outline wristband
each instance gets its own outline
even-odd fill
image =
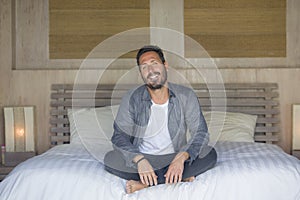
[[[138,163],[147,158],[143,157],[137,161],[136,164],[137,166],[138,164]]]

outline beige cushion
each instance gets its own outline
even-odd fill
[[[113,132],[113,125],[114,119],[117,113],[119,106],[112,106],[97,108],[70,109],[68,111],[68,115],[70,123],[70,143],[83,145],[91,154],[95,158],[101,162],[103,162],[106,153],[113,149],[111,139]]]
[[[68,109],[68,116],[70,123],[70,144],[80,144],[83,140],[85,144],[102,145],[110,144],[110,140],[113,133],[113,122],[118,111],[119,105],[111,106],[97,108]],[[257,116],[240,113],[224,112],[212,111],[214,112],[203,112],[204,117],[205,117],[210,135],[210,143],[214,143],[217,141],[227,141],[250,142],[254,142],[254,133],[256,124]]]
[[[96,139],[105,140],[110,140],[113,133],[113,122],[118,110],[119,104],[115,106],[111,106],[96,108],[69,109],[68,110],[68,116],[70,124],[70,143],[81,143],[82,138],[93,140],[98,140]]]
[[[205,117],[210,135],[210,143],[213,143],[217,141],[226,141],[247,142],[254,142],[254,135],[256,124],[257,116],[248,114],[228,112],[222,112],[214,111],[212,112],[203,112],[204,117]]]

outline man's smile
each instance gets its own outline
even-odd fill
[[[158,77],[160,73],[156,72],[156,73],[149,74],[147,77],[147,79],[148,79],[152,82],[156,82],[158,79]]]

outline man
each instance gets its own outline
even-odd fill
[[[168,64],[165,60],[163,52],[158,46],[145,46],[138,51],[136,58],[141,76],[145,84],[129,92],[124,96],[114,123],[114,133],[111,139],[115,150],[107,153],[104,160],[105,164],[105,169],[109,172],[127,180],[126,187],[126,192],[131,193],[153,185],[162,184],[172,184],[184,181],[193,181],[197,175],[206,171],[215,165],[217,157],[215,150],[207,146],[208,138],[207,126],[204,118],[197,98],[192,89],[183,86],[168,82],[167,78]],[[187,128],[192,136],[187,142]]]

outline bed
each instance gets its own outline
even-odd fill
[[[300,161],[294,157],[287,154],[276,145],[279,135],[284,132],[280,129],[278,93],[278,86],[274,83],[259,83],[243,84],[232,83],[225,85],[226,96],[222,95],[223,86],[217,85],[211,85],[208,91],[206,84],[196,84],[192,85],[198,97],[207,120],[210,131],[214,133],[212,115],[227,111],[229,120],[224,122],[224,131],[218,136],[214,145],[218,155],[217,163],[214,168],[196,177],[196,181],[189,183],[180,183],[173,185],[160,185],[141,190],[132,194],[125,194],[125,180],[110,174],[105,171],[102,163],[104,154],[111,149],[108,139],[112,130],[112,122],[122,96],[132,85],[125,85],[117,88],[113,85],[86,85],[56,84],[52,86],[50,118],[50,149],[46,152],[30,159],[17,166],[0,184],[0,199],[10,200],[27,199],[34,200],[51,199],[96,199],[195,199],[215,200],[222,199],[246,199],[256,200],[277,199],[300,200]],[[212,93],[214,98],[221,101],[226,99],[226,107],[221,104],[215,104],[213,108],[211,103]],[[95,134],[99,131],[99,126],[103,135]],[[238,126],[232,129],[232,123]],[[79,130],[87,134],[78,134]]]

